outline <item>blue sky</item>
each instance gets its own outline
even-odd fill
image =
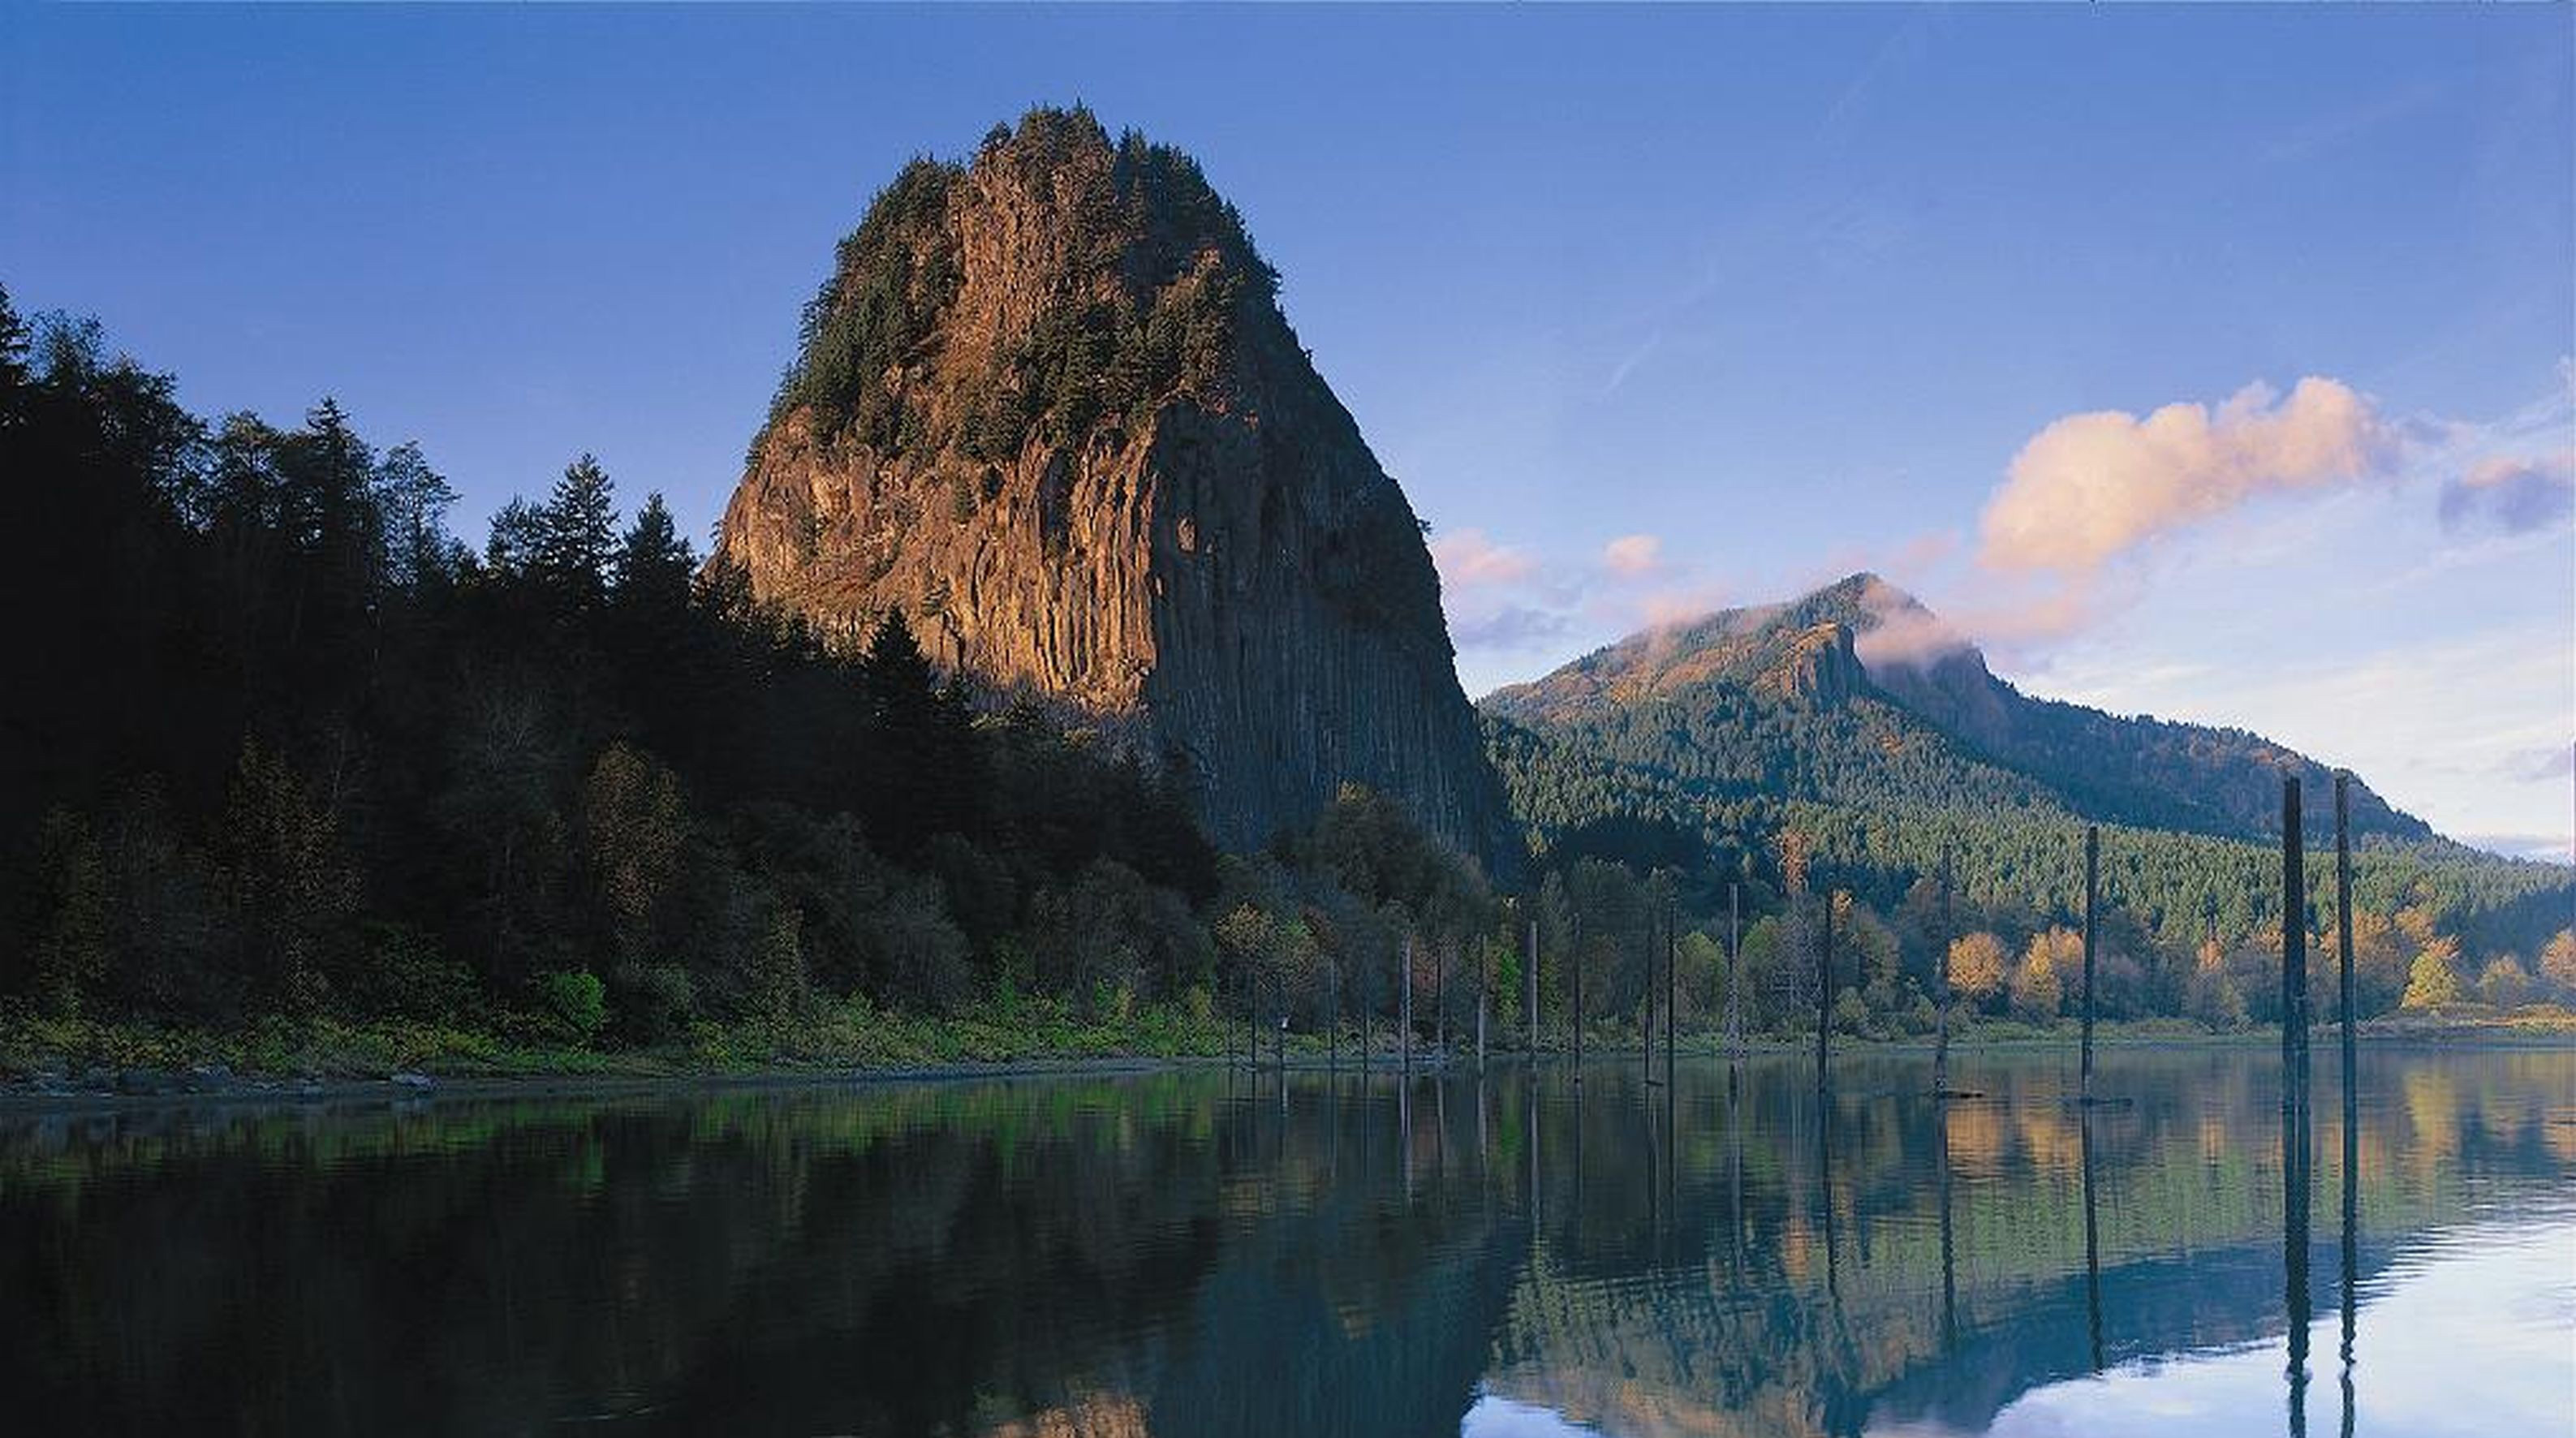
[[[1531,675],[1642,624],[1874,567],[1925,596],[2027,688],[2124,710],[2241,723],[2359,771],[2447,832],[2565,854],[2576,822],[2576,543],[2567,500],[2576,430],[2576,10],[2531,8],[883,9],[169,9],[0,7],[0,275],[22,307],[89,311],[200,408],[290,416],[330,392],[382,443],[416,437],[464,493],[461,530],[595,450],[631,497],[660,488],[701,535],[717,515],[833,244],[908,155],[965,153],[996,119],[1070,100],[1196,153],[1282,274],[1288,316],[1434,530],[1470,692]]]

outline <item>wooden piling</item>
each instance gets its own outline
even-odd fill
[[[1665,984],[1665,1075],[1668,1091],[1674,1080],[1677,1032],[1677,903],[1668,900],[1666,923]]]
[[[1583,947],[1579,917],[1574,927],[1572,951],[1569,955],[1572,987],[1572,1013],[1571,1018],[1574,1080],[1578,1085],[1582,1079],[1582,1049],[1584,1018],[1583,973]]]
[[[1404,939],[1402,951],[1403,977],[1400,1006],[1400,1049],[1402,1070],[1409,1083],[1412,1066],[1414,964],[1412,936],[1408,933]]]
[[[1642,1056],[1646,1086],[1650,1088],[1657,1084],[1654,1069],[1656,1011],[1655,986],[1655,972],[1656,928],[1661,918],[1649,912],[1644,961],[1645,980],[1642,986],[1641,999]]]
[[[1435,949],[1435,976],[1434,993],[1435,1023],[1435,1047],[1445,1068],[1448,1056],[1448,1009],[1446,1001],[1446,981],[1450,964],[1450,943],[1444,942]]]
[[[1478,942],[1475,1027],[1476,1063],[1479,1074],[1484,1071],[1487,1057],[1487,1029],[1490,952],[1490,945],[1481,938]],[[1480,1088],[1480,1133],[1481,1129],[1481,1092]]]
[[[2346,775],[2337,774],[2338,906],[2343,1068],[2341,1146],[2340,1385],[2343,1409],[2341,1432],[2347,1436],[2353,1431],[2358,1199],[2359,1125],[2354,1017],[2352,947],[2349,896],[2349,856]]]
[[[2336,918],[2338,937],[2339,999],[2338,1007],[2343,1081],[2348,1121],[2353,1109],[2356,1078],[2355,973],[2351,902],[2351,862],[2349,832],[2348,771],[2335,774],[2336,872]]]
[[[1528,921],[1527,940],[1524,958],[1525,1002],[1523,1036],[1528,1056],[1534,1060],[1538,1051],[1538,1029],[1540,1010],[1538,920],[1534,917]]]
[[[1727,1040],[1730,1064],[1741,1064],[1742,1058],[1740,948],[1740,883],[1731,883],[1729,893],[1728,977]]]
[[[2281,928],[2282,958],[2281,1024],[2285,1069],[2304,1056],[2306,1035],[2306,963],[2305,898],[2300,780],[2295,776],[2284,776],[2282,821],[2283,833]],[[2285,1102],[2291,1093],[2290,1085],[2285,1084]]]
[[[2096,967],[2099,833],[2098,826],[2087,825],[2085,837],[2085,879],[2083,943],[2083,984],[2081,1030],[2081,1061],[2080,1096],[2086,1103],[2091,1101],[2094,1066],[2094,1029],[2096,1014],[2095,987]]]
[[[1945,841],[1942,851],[1939,881],[1939,920],[1936,941],[1937,1032],[1934,1074],[1935,1096],[1946,1096],[1950,1090],[1947,1076],[1950,1033],[1950,1017],[1953,1000],[1950,947],[1953,941],[1951,905],[1952,883],[1952,854],[1950,844]]]
[[[1818,989],[1818,1012],[1816,1065],[1817,1077],[1820,1084],[1825,1080],[1828,1068],[1830,1020],[1832,1001],[1832,965],[1834,896],[1829,888],[1823,895],[1824,918],[1816,972]]]

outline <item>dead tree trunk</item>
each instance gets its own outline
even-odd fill
[[[1731,1064],[1740,1064],[1742,1056],[1740,945],[1740,884],[1730,883],[1727,986],[1728,991],[1727,1042]]]
[[[1401,1064],[1404,1073],[1409,1079],[1412,1064],[1413,1014],[1413,942],[1409,933],[1403,943],[1403,983],[1400,1005],[1400,1042]]]
[[[1538,1048],[1538,1029],[1540,1010],[1538,921],[1533,917],[1528,924],[1524,982],[1525,1004],[1523,1032],[1525,1048],[1534,1061]]]
[[[2093,1037],[2096,1014],[2096,971],[2099,833],[2098,826],[2087,826],[2085,840],[2085,900],[2083,938],[2083,985],[2081,1031],[2080,1098],[2089,1102],[2091,1098],[2094,1063]]]
[[[1827,1074],[1833,973],[1832,965],[1834,896],[1829,889],[1823,896],[1824,917],[1816,970],[1818,997],[1816,1068],[1819,1084],[1823,1082]]]
[[[1947,1075],[1950,1032],[1950,1019],[1953,996],[1950,967],[1950,947],[1953,940],[1951,908],[1952,880],[1952,859],[1950,846],[1945,842],[1942,853],[1939,883],[1939,925],[1936,938],[1937,994],[1937,1028],[1934,1083],[1936,1096],[1949,1092]]]
[[[2335,777],[2336,859],[2336,918],[2338,937],[2339,997],[2338,1004],[2344,1093],[2348,1120],[2354,1109],[2356,1060],[2354,951],[2351,906],[2351,875],[2348,807],[2348,773],[2338,772]]]
[[[2304,1056],[2306,1035],[2306,953],[2303,827],[2299,778],[2290,775],[2283,780],[2283,885],[2281,923],[2282,962],[2281,1020],[2283,1028],[2283,1054],[2286,1067]]]

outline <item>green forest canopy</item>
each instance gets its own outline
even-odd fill
[[[1409,953],[1423,1035],[1462,1030],[1482,990],[1501,1024],[1518,1022],[1527,929],[1538,927],[1545,1020],[1565,1022],[1570,958],[1584,964],[1587,1021],[1627,1022],[1668,934],[1695,1024],[1723,1003],[1729,891],[1745,916],[1742,993],[1752,1026],[1796,1027],[1809,1014],[1825,904],[1835,905],[1837,1021],[1869,1033],[1921,1028],[1947,941],[1988,935],[2004,977],[1967,997],[1987,1011],[2044,1018],[2066,999],[2061,936],[2081,883],[2072,821],[2026,793],[1857,793],[1798,799],[1755,732],[1735,774],[1682,774],[1496,722],[1490,745],[1545,861],[1528,894],[1506,897],[1382,798],[1356,789],[1260,855],[1218,854],[1155,766],[1026,705],[1000,709],[927,661],[898,613],[847,653],[750,595],[738,570],[702,561],[656,495],[622,518],[611,477],[584,455],[538,498],[504,506],[478,550],[444,527],[453,493],[415,444],[380,450],[327,398],[290,428],[243,413],[205,421],[176,404],[174,380],[111,352],[92,321],[22,322],[0,292],[0,443],[11,532],[29,537],[4,610],[28,681],[10,691],[0,808],[10,883],[0,1002],[19,1012],[231,1027],[267,1016],[385,1016],[530,1029],[589,1044],[659,1044],[705,1023],[782,1026],[842,1006],[952,1013],[1038,992],[1095,1013],[1146,1003],[1240,1014],[1252,987],[1301,1029],[1398,1013]],[[2576,992],[2567,875],[2440,844],[2372,844],[2358,862],[2368,1006]],[[2265,1019],[2274,856],[2246,843],[2116,827],[2106,835],[2106,1008],[2232,1023]],[[1946,849],[1958,882],[1945,926],[1929,881]],[[1847,722],[1792,710],[1763,724]]]

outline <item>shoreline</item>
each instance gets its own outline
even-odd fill
[[[182,1070],[87,1066],[78,1074],[40,1072],[0,1078],[0,1117],[119,1114],[202,1107],[281,1107],[316,1109],[353,1103],[544,1099],[581,1100],[736,1090],[848,1088],[1040,1079],[1117,1078],[1245,1068],[1240,1050],[1230,1054],[1056,1054],[1001,1059],[879,1064],[786,1063],[742,1068],[689,1065],[659,1054],[627,1057],[665,1066],[583,1072],[402,1070],[375,1076],[235,1072],[219,1063]],[[2365,1024],[2356,1038],[2374,1047],[2561,1050],[2576,1048],[2576,1033],[2563,1029],[2518,1030],[2494,1023]],[[2278,1047],[2278,1030],[2198,1033],[2104,1028],[2095,1035],[2099,1050]],[[1363,1066],[1351,1047],[1334,1056],[1298,1045],[1284,1059],[1284,1069],[1304,1075],[1337,1072],[1392,1074],[1404,1065],[1399,1050],[1380,1047]],[[1954,1036],[1953,1056],[2076,1049],[2075,1033],[2009,1032]],[[1936,1045],[1926,1038],[1872,1039],[1839,1038],[1832,1057],[1930,1057]],[[1745,1041],[1746,1060],[1804,1059],[1813,1055],[1812,1041],[1772,1037]],[[1516,1046],[1489,1048],[1488,1065],[1570,1064],[1570,1049],[1544,1046],[1534,1055]],[[1446,1053],[1428,1045],[1413,1052],[1412,1068],[1434,1074],[1477,1066],[1472,1050]],[[1587,1044],[1584,1065],[1645,1062],[1641,1045]],[[1722,1042],[1685,1039],[1680,1052],[1688,1063],[1724,1061]],[[2311,1052],[2334,1049],[2339,1042],[2330,1026],[2311,1036]],[[1256,1067],[1276,1073],[1283,1064],[1265,1054]]]

